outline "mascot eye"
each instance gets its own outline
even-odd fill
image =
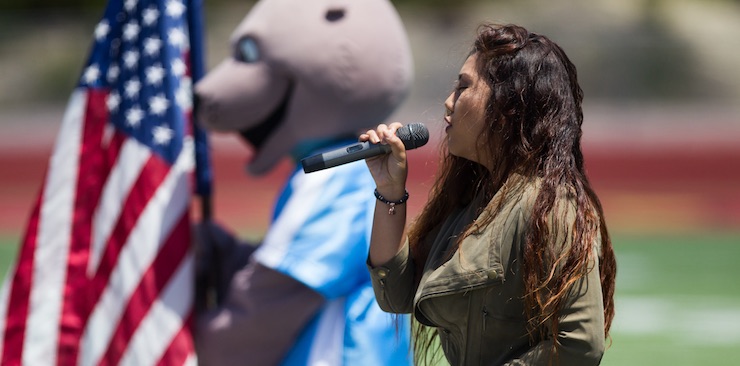
[[[255,39],[249,36],[243,38],[238,42],[237,47],[237,59],[241,61],[246,63],[250,63],[257,62],[260,58],[260,54],[258,45]]]

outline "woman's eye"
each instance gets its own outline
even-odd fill
[[[252,63],[257,62],[260,58],[260,54],[258,45],[255,39],[249,36],[239,39],[237,46],[237,59],[243,62],[248,63]]]

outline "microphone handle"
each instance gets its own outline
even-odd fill
[[[391,146],[382,144],[372,144],[368,142],[359,142],[343,148],[312,156],[301,161],[305,173],[308,173],[324,169],[333,167],[347,163],[389,153],[391,152]]]

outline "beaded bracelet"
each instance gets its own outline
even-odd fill
[[[396,201],[391,201],[382,196],[377,190],[377,187],[374,191],[374,193],[375,197],[380,201],[390,206],[388,213],[390,215],[395,215],[395,206],[398,205],[405,203],[408,199],[409,195],[408,191],[404,190],[404,196],[400,199]]]

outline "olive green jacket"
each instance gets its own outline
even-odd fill
[[[373,286],[380,307],[386,311],[396,313],[413,313],[419,322],[437,329],[444,353],[451,365],[548,365],[551,358],[553,339],[534,342],[527,332],[523,300],[524,289],[521,271],[523,245],[538,185],[534,183],[526,183],[510,191],[504,198],[500,192],[493,199],[506,201],[492,222],[479,232],[464,239],[451,258],[446,253],[453,240],[474,218],[478,203],[474,202],[451,215],[439,228],[427,236],[433,243],[419,286],[414,288],[414,268],[407,243],[394,258],[380,266],[370,268]],[[594,255],[590,271],[573,289],[560,316],[557,359],[553,360],[552,365],[599,365],[604,349],[604,327],[603,306],[597,255]],[[562,193],[557,199],[558,209],[565,209],[569,219],[574,217],[575,208],[574,197]],[[490,213],[488,208],[476,218],[480,220]],[[596,254],[600,252],[600,245],[594,245]]]

